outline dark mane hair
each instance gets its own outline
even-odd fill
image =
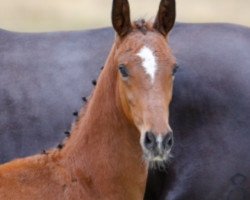
[[[134,28],[138,30],[144,34],[144,36],[147,32],[148,31],[152,30],[152,24],[148,21],[147,21],[144,19],[139,19],[135,20],[133,24]]]

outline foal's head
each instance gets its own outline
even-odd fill
[[[130,14],[128,0],[113,0],[112,20],[113,26],[117,33],[116,44],[116,51],[114,61],[118,71],[119,96],[122,103],[122,107],[127,118],[137,127],[141,134],[140,141],[146,159],[150,161],[163,161],[168,158],[173,142],[173,134],[169,124],[169,105],[172,97],[173,79],[173,73],[175,70],[175,61],[167,41],[167,37],[175,22],[175,0],[162,0],[159,9],[156,19],[154,23],[149,23],[142,20],[135,22],[132,24],[130,20]]]

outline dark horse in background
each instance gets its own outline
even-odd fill
[[[171,106],[170,119],[171,126],[174,132],[175,144],[172,152],[173,157],[165,170],[150,170],[147,189],[145,199],[158,200],[250,200],[250,51],[250,28],[226,24],[187,24],[177,23],[170,36],[170,43],[180,68],[176,75],[173,101]],[[109,28],[84,31],[47,33],[17,33],[0,30],[0,159],[2,163],[14,158],[30,155],[54,145],[63,140],[65,131],[67,135],[75,115],[93,89],[97,78],[112,43],[114,32]]]

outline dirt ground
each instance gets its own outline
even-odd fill
[[[47,31],[84,29],[108,26],[110,25],[110,13],[112,0],[0,0],[0,28],[16,31],[33,32]],[[177,0],[177,20],[184,22],[224,22],[235,23],[250,26],[250,14],[249,10],[250,6],[250,0]],[[130,0],[131,10],[133,19],[140,17],[149,19],[155,16],[160,0]]]

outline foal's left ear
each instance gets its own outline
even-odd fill
[[[112,15],[112,23],[114,28],[119,36],[122,37],[126,36],[132,29],[130,17],[130,11],[129,4],[127,0],[113,0]]]
[[[163,35],[166,37],[167,35],[174,25],[176,16],[176,5],[175,0],[161,0],[158,13],[154,23],[153,27]]]

